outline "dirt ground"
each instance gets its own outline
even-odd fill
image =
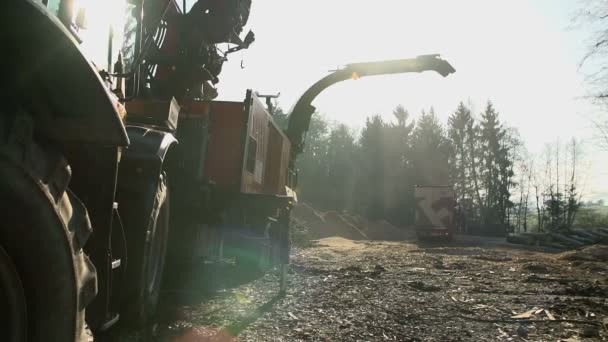
[[[555,254],[520,249],[504,243],[500,239],[460,238],[447,245],[418,245],[414,240],[391,242],[347,239],[339,237],[319,239],[314,247],[294,250],[289,277],[289,289],[285,297],[278,296],[278,275],[272,272],[257,278],[238,271],[235,277],[233,266],[225,265],[220,269],[203,266],[190,270],[185,278],[177,277],[173,285],[163,292],[163,302],[158,323],[146,332],[121,332],[111,337],[113,341],[166,341],[187,342],[210,341],[515,341],[608,341],[608,246],[592,246],[580,251]]]

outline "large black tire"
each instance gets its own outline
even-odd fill
[[[12,288],[14,293],[22,292],[15,302],[0,295],[0,315],[9,316],[24,309],[26,323],[18,319],[14,319],[0,330],[0,341],[22,341],[15,335],[26,332],[29,342],[50,341],[86,341],[85,326],[85,308],[98,292],[94,267],[82,250],[92,230],[85,207],[68,188],[71,171],[61,153],[49,144],[37,144],[33,137],[33,122],[30,116],[24,113],[13,115],[0,114],[0,192],[3,204],[0,208],[0,242],[2,277],[0,291]],[[8,271],[12,266],[14,273]]]
[[[5,250],[0,245],[0,301],[2,309],[0,320],[0,330],[4,341],[11,342],[17,342],[24,341],[27,335],[27,306],[22,282],[12,259]]]
[[[170,206],[169,191],[166,182],[166,176],[163,172],[153,195],[154,204],[145,230],[132,230],[131,234],[127,233],[129,260],[129,278],[128,282],[130,298],[128,298],[122,313],[126,316],[123,322],[128,325],[139,327],[147,325],[155,316],[158,304],[167,252],[167,245],[169,229],[169,210]],[[127,225],[127,230],[134,228]]]

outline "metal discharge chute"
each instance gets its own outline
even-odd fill
[[[288,127],[286,133],[292,144],[292,155],[294,157],[303,152],[304,146],[305,134],[308,130],[311,118],[316,109],[312,104],[314,100],[323,90],[336,83],[350,79],[356,79],[367,76],[394,74],[416,72],[431,71],[435,71],[445,78],[456,70],[446,61],[438,57],[440,55],[423,55],[415,58],[347,64],[344,68],[335,71],[321,79],[311,86],[298,100],[289,115]]]

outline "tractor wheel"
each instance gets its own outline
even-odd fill
[[[125,310],[127,317],[125,323],[132,326],[141,327],[146,325],[153,319],[157,309],[167,252],[167,245],[169,229],[169,210],[170,206],[169,191],[166,182],[166,177],[163,173],[154,196],[154,207],[147,228],[143,234],[139,234],[139,240],[142,244],[136,245],[130,244],[129,254],[131,271],[129,283],[133,297],[127,300]]]
[[[33,138],[33,122],[29,115],[20,113],[15,116],[0,115],[0,192],[3,204],[0,208],[0,341],[82,341],[86,340],[85,327],[85,307],[95,296],[97,289],[95,270],[82,248],[91,232],[91,225],[85,207],[68,188],[71,172],[63,156],[49,144],[36,144]]]
[[[1,314],[0,329],[3,333],[0,334],[4,341],[10,342],[25,341],[27,330],[26,301],[23,287],[21,279],[11,258],[5,250],[0,245],[0,300]]]

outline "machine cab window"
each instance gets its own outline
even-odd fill
[[[128,41],[125,37],[130,36],[133,29],[136,25],[135,20],[131,14],[133,6],[126,0],[43,0],[42,3],[63,22],[66,27],[80,43],[80,47],[88,59],[92,61],[98,69],[112,72],[112,68],[118,57],[119,52],[129,55],[129,48]]]

